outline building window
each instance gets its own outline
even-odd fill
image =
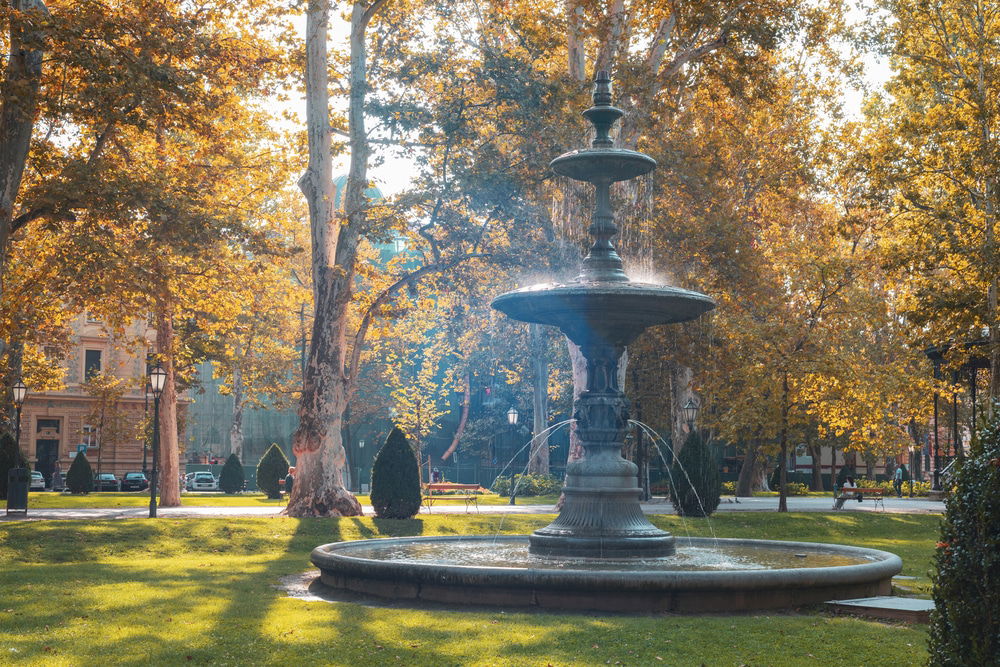
[[[393,239],[393,248],[395,253],[401,253],[407,249],[407,239],[401,237],[397,237]]]
[[[82,434],[81,444],[85,445],[89,448],[96,448],[97,446],[96,431],[94,427],[89,425],[84,425],[81,430]]]
[[[85,350],[85,380],[90,381],[94,375],[101,373],[102,351],[100,350]]]
[[[87,311],[86,316],[86,322],[90,324],[100,324],[101,319],[89,311]]]

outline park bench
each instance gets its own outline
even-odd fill
[[[473,493],[457,494],[454,492],[468,492],[479,491],[481,487],[477,484],[462,484],[442,482],[423,484],[423,490],[422,503],[426,506],[429,514],[435,500],[448,499],[462,500],[465,504],[466,512],[468,512],[470,505],[475,506],[478,513],[478,496]]]
[[[880,505],[885,512],[884,501],[884,490],[880,488],[876,488],[856,487],[858,488],[841,489],[840,494],[837,498],[846,497],[847,501],[855,499],[859,493],[863,499],[871,499],[874,503],[874,505],[877,509]],[[834,509],[840,509],[835,502]]]

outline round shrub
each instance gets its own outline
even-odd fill
[[[245,486],[245,477],[243,467],[239,459],[234,452],[227,459],[220,473],[219,480],[219,486],[222,491],[227,494],[235,494],[244,490]]]
[[[380,518],[409,519],[418,513],[421,501],[420,481],[416,457],[405,436],[398,428],[393,428],[386,441],[375,457],[372,470],[370,499],[376,515]]]
[[[935,607],[931,614],[930,637],[930,665],[996,665],[1000,651],[1000,519],[1000,403],[994,405],[992,416],[974,441],[972,451],[955,476],[955,487],[946,501],[946,509],[934,561],[935,571],[932,576]]]
[[[708,516],[716,510],[720,502],[721,484],[717,461],[698,431],[693,431],[688,437],[671,471],[673,481],[669,490],[670,499],[678,514],[684,516]]]
[[[67,487],[72,494],[86,494],[93,490],[94,486],[94,474],[91,466],[85,454],[81,452],[76,455],[67,473],[65,481]]]
[[[809,488],[807,484],[796,482],[788,482],[786,486],[786,496],[808,496]]]
[[[5,431],[0,437],[0,500],[7,499],[8,483],[8,471],[13,468],[23,467],[27,467],[28,464],[16,443],[13,435]]]
[[[268,498],[277,499],[281,497],[281,492],[278,480],[283,480],[288,473],[289,463],[284,453],[277,444],[273,443],[259,461],[256,474],[257,485],[260,490],[267,494]]]

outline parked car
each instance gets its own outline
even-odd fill
[[[141,491],[147,489],[149,485],[149,483],[144,473],[140,472],[130,472],[125,474],[121,481],[120,487],[122,491]]]
[[[217,491],[219,488],[217,478],[210,472],[205,471],[201,472],[195,472],[190,485],[192,491]]]
[[[43,474],[38,471],[32,471],[29,489],[32,491],[44,491],[46,488],[45,480]]]
[[[120,485],[118,480],[113,473],[102,473],[95,476],[94,491],[120,491]]]

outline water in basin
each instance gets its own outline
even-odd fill
[[[662,558],[630,559],[546,558],[529,553],[527,541],[501,541],[495,542],[458,542],[439,541],[424,543],[388,543],[384,545],[352,546],[349,553],[351,557],[403,563],[523,569],[654,572],[687,571],[760,570],[830,567],[861,564],[872,561],[864,558],[819,550],[804,552],[778,548],[768,548],[721,544],[717,547],[679,546],[673,556]]]

